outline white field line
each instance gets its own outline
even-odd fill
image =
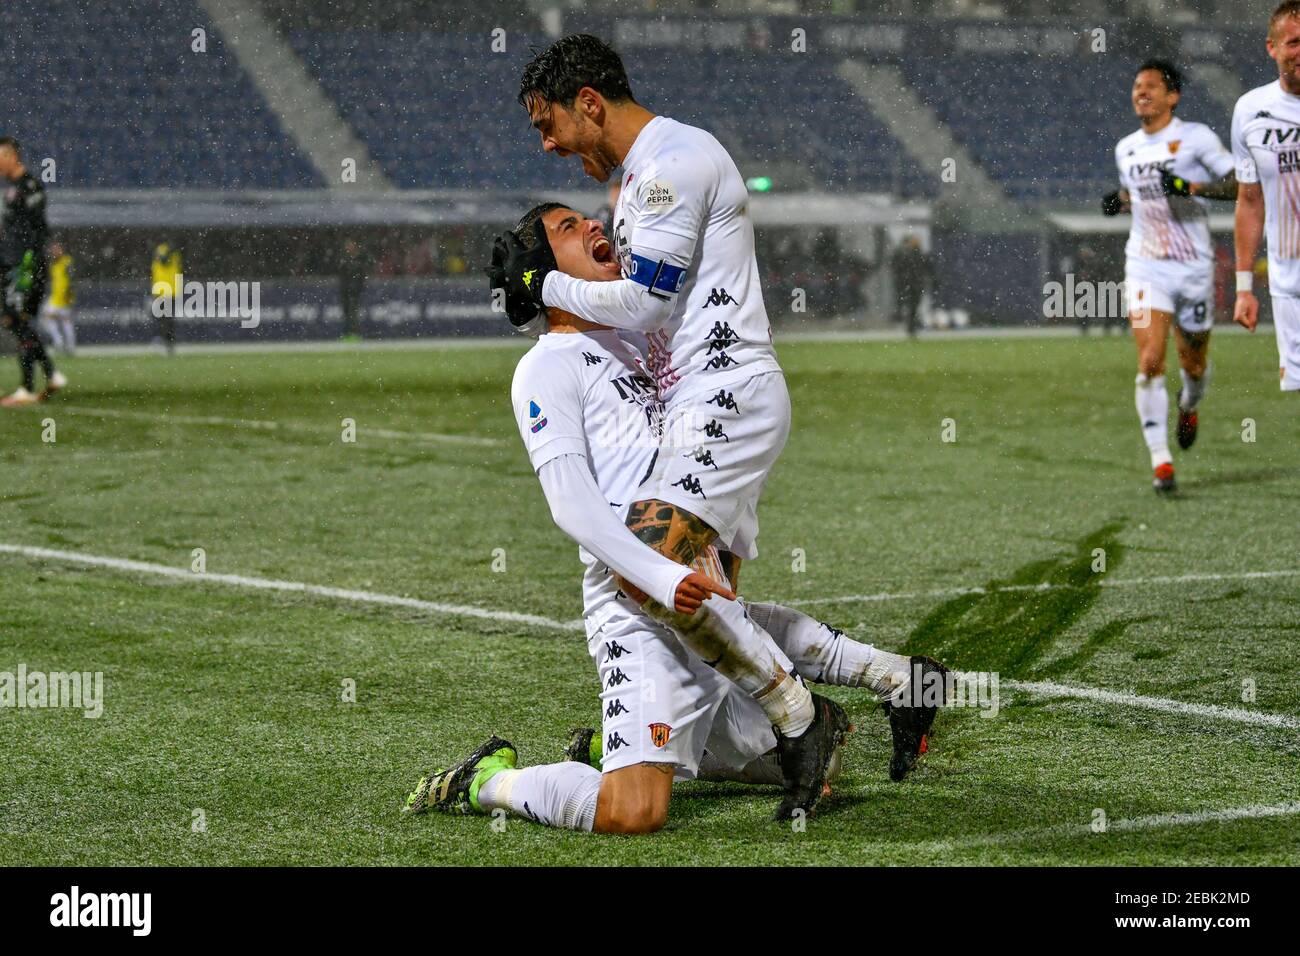
[[[0,554],[8,554],[40,560],[61,561],[123,572],[154,575],[197,584],[218,584],[257,590],[308,595],[356,603],[402,607],[438,614],[529,625],[569,633],[584,633],[581,620],[565,622],[535,615],[438,602],[374,592],[214,572],[194,573],[187,569],[154,563],[27,546],[0,543]],[[1198,704],[1103,689],[1039,682],[1002,681],[1010,689],[1037,696],[1063,697],[1247,724],[1292,729],[1300,728],[1300,718],[1215,705]]]
[[[161,576],[196,584],[219,584],[248,589],[308,595],[358,603],[402,607],[444,615],[468,617],[570,631],[582,631],[581,622],[564,623],[538,616],[514,612],[482,609],[477,607],[424,600],[388,594],[239,575],[208,572],[196,573],[187,569],[152,563],[49,549],[13,545],[0,543],[0,552],[42,560],[63,561],[124,572]]]
[[[1300,718],[1277,714],[1216,705],[1198,704],[1095,688],[1063,685],[1052,682],[1028,682],[1007,680],[1000,682],[999,686],[1041,697],[1063,697],[1092,701],[1100,703],[1217,719],[1228,720],[1241,723],[1300,730]]]
[[[326,435],[338,430],[331,426],[291,422],[264,421],[208,416],[195,416],[177,415],[161,411],[149,412],[57,404],[44,407],[50,415],[66,412],[97,417],[145,421],[155,424],[173,424],[234,427],[268,431],[281,431],[302,434]],[[494,447],[504,445],[502,440],[477,436],[405,431],[370,427],[358,422],[357,429],[358,439],[371,436],[402,441],[457,444]]]
[[[1101,838],[1110,833],[1142,831],[1210,823],[1295,815],[1300,813],[1300,800],[1271,805],[1261,804],[1215,810],[1165,813],[1107,821],[1106,829],[1102,832],[1093,831],[1089,824],[1067,824],[991,834],[961,839],[881,844],[895,850],[900,849],[910,850],[925,849],[942,852],[958,849],[989,847],[1036,839],[1059,837],[1088,837]]]
[[[792,600],[785,602],[792,606],[849,603],[876,603],[894,601],[1003,593],[1044,592],[1058,590],[1076,590],[1089,585],[1061,584],[1043,582],[1034,584],[981,587],[961,587],[909,592],[884,592]],[[1207,582],[1260,580],[1300,576],[1300,569],[1281,569],[1266,571],[1211,573],[1192,573],[1174,576],[1159,576],[1125,579],[1101,578],[1096,585],[1108,588]]]

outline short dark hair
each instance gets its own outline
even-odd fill
[[[534,57],[525,67],[521,81],[518,102],[526,108],[533,97],[544,103],[557,103],[565,107],[572,104],[581,88],[590,87],[612,102],[635,101],[623,63],[615,50],[597,37],[587,34],[573,34],[562,38]]]
[[[541,224],[542,217],[547,213],[556,209],[568,208],[564,203],[549,201],[540,203],[529,210],[519,221],[515,229],[516,233],[525,247],[531,248],[539,243],[539,237],[536,231],[540,228],[544,228]]]
[[[1270,39],[1281,21],[1289,17],[1300,17],[1300,0],[1284,0],[1273,12],[1270,18],[1268,33]]]
[[[0,147],[10,147],[17,155],[21,156],[21,145],[17,139],[11,136],[0,136]]]
[[[1150,58],[1143,62],[1137,72],[1139,73],[1150,70],[1158,71],[1161,75],[1167,91],[1181,93],[1183,84],[1183,77],[1181,72],[1175,65],[1168,61],[1160,58]]]

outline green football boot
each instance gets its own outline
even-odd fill
[[[471,814],[485,812],[478,802],[478,792],[483,783],[502,770],[515,769],[517,762],[517,753],[512,743],[493,734],[463,762],[448,770],[439,769],[421,778],[415,789],[408,797],[403,811],[418,815],[431,809],[449,813]]]

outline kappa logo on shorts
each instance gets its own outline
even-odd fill
[[[729,443],[729,436],[727,436],[722,426],[715,420],[712,420],[701,428],[707,436],[711,438],[720,438]]]
[[[626,648],[622,646],[616,641],[610,641],[605,644],[606,661],[613,659],[618,659],[624,654],[631,653]]]
[[[607,738],[604,750],[606,754],[612,753],[621,747],[630,745],[618,732],[612,732]]]
[[[658,748],[663,748],[669,741],[672,729],[671,726],[664,723],[657,722],[649,724],[650,739],[653,745]]]
[[[605,686],[608,689],[616,687],[632,680],[621,669],[616,667],[614,672],[610,676]]]
[[[605,713],[606,719],[611,719],[629,711],[625,706],[621,704],[621,699],[614,699],[607,707]]]
[[[711,451],[706,449],[702,446],[699,446],[692,451],[687,452],[682,456],[689,458],[693,456],[696,462],[706,466],[712,466],[716,471],[718,467],[713,458]]]
[[[693,476],[693,474],[688,473],[677,481],[672,483],[672,486],[679,486],[690,493],[699,495],[707,500],[707,496],[704,492],[700,481]]]
[[[716,404],[721,410],[731,410],[740,411],[732,393],[725,390],[720,390],[717,394],[708,400],[705,404]]]

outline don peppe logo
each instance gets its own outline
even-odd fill
[[[544,414],[536,396],[529,399],[528,411],[530,423],[530,432],[535,434],[541,431],[547,424],[547,420]]]
[[[652,181],[645,186],[644,203],[647,208],[664,208],[672,206],[676,200],[675,191],[671,183],[664,180],[657,179]]]
[[[653,745],[658,748],[663,748],[669,741],[672,729],[671,726],[664,723],[657,722],[649,724],[650,738]]]

